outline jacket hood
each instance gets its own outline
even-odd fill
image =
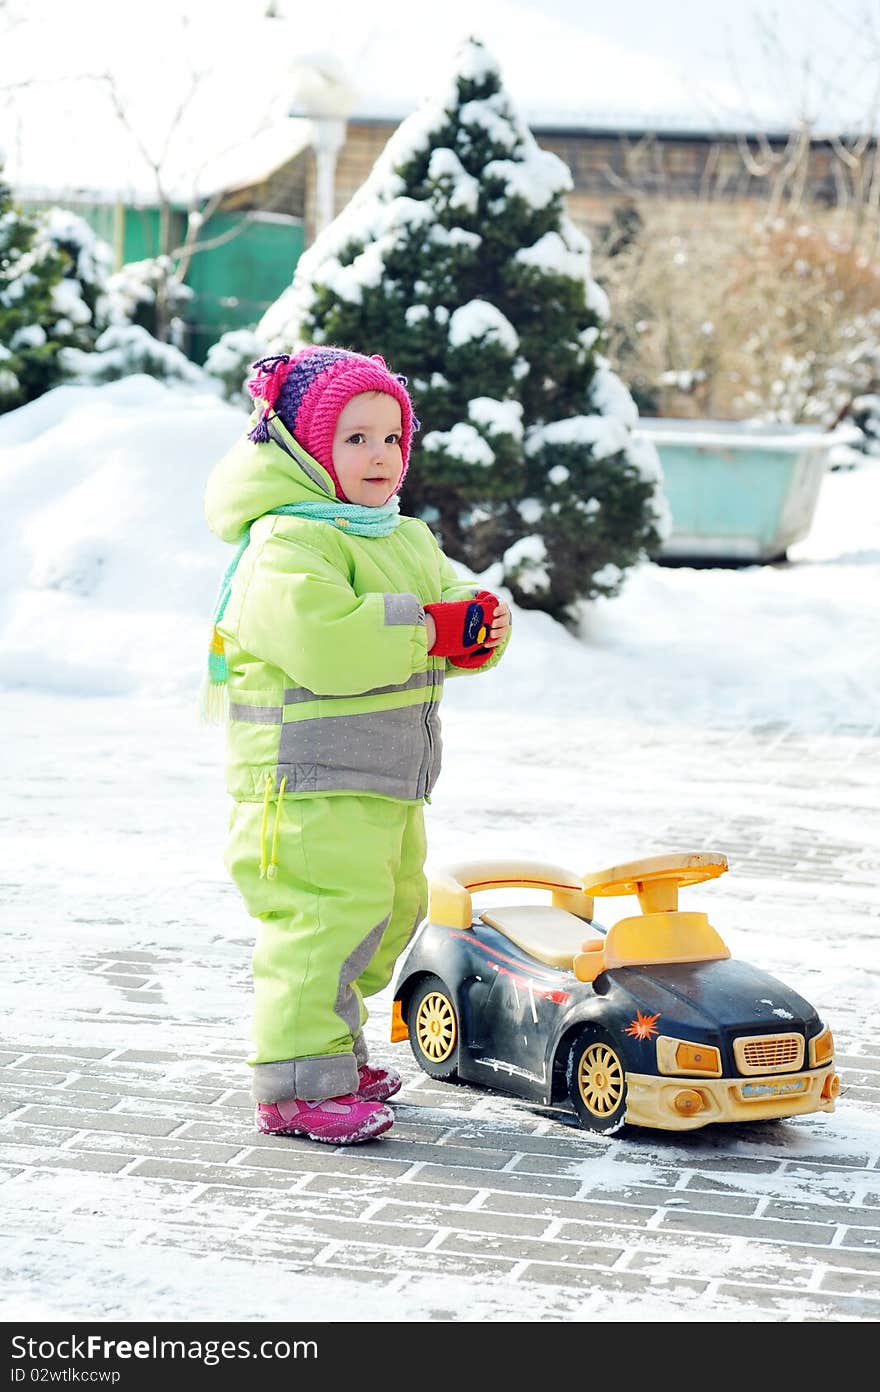
[[[326,470],[308,454],[276,417],[270,421],[270,440],[264,443],[254,443],[245,434],[212,469],[205,490],[205,515],[209,528],[224,541],[236,544],[253,521],[280,506],[307,501],[327,502],[336,498],[333,482]]]

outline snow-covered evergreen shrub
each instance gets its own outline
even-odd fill
[[[480,572],[493,563],[519,603],[573,621],[576,600],[614,593],[631,562],[657,544],[667,519],[656,452],[631,437],[636,415],[631,396],[603,360],[602,331],[609,311],[606,297],[591,277],[590,244],[569,219],[562,200],[572,185],[570,171],[556,156],[540,149],[504,91],[497,66],[482,44],[471,40],[461,48],[449,90],[402,122],[352,201],[300,258],[292,286],[267,312],[256,331],[273,352],[322,341],[383,355],[394,370],[406,373],[423,424],[403,492],[404,507],[429,521],[448,553]]]
[[[526,433],[526,497],[516,505],[525,526],[537,523],[527,538],[517,541],[503,555],[503,575],[517,597],[535,594],[543,600],[539,606],[560,619],[567,618],[572,599],[572,576],[579,577],[586,557],[590,566],[588,580],[578,584],[574,597],[589,599],[618,593],[626,571],[642,557],[646,544],[646,510],[659,505],[653,494],[653,481],[660,475],[654,445],[629,433],[637,426],[638,414],[629,392],[607,366],[597,366],[589,388],[588,413],[534,426]],[[533,546],[523,544],[538,541],[542,554],[536,567]]]
[[[245,328],[227,331],[209,349],[204,365],[204,372],[218,383],[223,398],[233,404],[242,406],[249,411],[253,405],[252,399],[247,391],[246,382],[253,374],[251,369],[254,362],[268,354],[268,350],[264,342],[253,329]]]
[[[69,348],[63,349],[59,355],[67,379],[82,383],[98,384],[116,380],[134,374],[145,374],[164,381],[204,387],[207,381],[204,372],[173,345],[161,342],[139,325],[110,325],[98,338],[93,352]]]
[[[63,381],[104,382],[135,373],[147,373],[163,380],[205,385],[204,374],[177,349],[153,336],[147,326],[156,326],[159,305],[176,316],[191,293],[187,287],[177,287],[169,257],[131,264],[112,274],[112,250],[79,215],[57,206],[28,216],[15,205],[10,189],[0,182],[0,413],[31,401]]]
[[[183,314],[194,292],[177,278],[174,260],[166,254],[136,262],[128,262],[108,278],[106,293],[106,322],[111,325],[138,325],[162,343],[169,341],[180,348],[184,331]]]
[[[68,290],[75,307],[70,317],[83,328],[80,346],[86,347],[93,343],[109,322],[106,292],[113,267],[113,255],[111,246],[94,232],[85,219],[68,209],[53,206],[40,215],[40,223],[46,235],[66,258]]]
[[[93,315],[77,273],[78,252],[74,252],[61,234],[60,223],[48,215],[26,215],[15,203],[10,188],[0,180],[0,412],[11,410],[42,395],[60,380],[64,372],[58,356],[63,348],[87,346]]]

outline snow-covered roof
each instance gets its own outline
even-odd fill
[[[366,10],[360,0],[336,0],[330,7],[304,7],[293,0],[276,0],[273,19],[259,0],[153,0],[147,12],[102,0],[83,0],[75,7],[59,7],[55,0],[31,0],[12,19],[0,19],[0,110],[8,180],[18,189],[109,191],[133,201],[155,196],[158,167],[164,189],[176,197],[190,198],[194,181],[236,146],[244,147],[235,182],[260,178],[269,148],[259,137],[328,99],[307,77],[320,48],[336,70],[343,111],[354,120],[402,121],[442,87],[457,48],[468,37],[480,38],[499,63],[507,91],[532,129],[689,132],[785,132],[805,120],[816,134],[871,129],[878,39],[855,33],[856,15],[845,20],[820,0],[798,0],[779,11],[775,37],[768,17],[761,42],[748,15],[723,0],[686,0],[662,9],[650,0],[600,8],[569,0],[484,0],[475,16],[471,0],[446,0],[432,11],[430,43],[414,22],[410,0],[385,0],[380,11]]]
[[[312,125],[308,119],[292,116],[283,119],[226,149],[219,150],[199,163],[178,168],[171,179],[162,180],[172,203],[184,204],[259,183],[308,148],[312,137]],[[132,170],[120,175],[118,184],[110,184],[98,169],[84,168],[85,180],[75,181],[71,176],[75,165],[68,171],[43,183],[16,182],[16,195],[24,200],[43,201],[63,194],[78,201],[106,202],[121,199],[135,205],[149,205],[157,201],[157,183],[147,170]]]
[[[288,117],[209,160],[196,176],[196,184],[200,195],[205,198],[217,193],[228,192],[260,182],[272,174],[280,167],[307,149],[312,139],[312,122],[302,117]]]

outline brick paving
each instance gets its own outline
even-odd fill
[[[835,1030],[843,1091],[837,1113],[768,1124],[602,1138],[580,1131],[572,1116],[465,1086],[444,1086],[422,1074],[404,1045],[389,1056],[405,1075],[394,1130],[373,1145],[344,1149],[256,1134],[239,1031],[249,988],[245,937],[217,937],[209,955],[202,940],[191,950],[124,934],[70,951],[52,1041],[0,1036],[0,1241],[24,1270],[38,1249],[102,1269],[130,1247],[199,1258],[277,1271],[279,1280],[308,1277],[332,1287],[342,1279],[388,1293],[391,1312],[412,1280],[437,1280],[436,1321],[463,1317],[441,1290],[443,1279],[498,1298],[514,1294],[535,1320],[579,1319],[608,1308],[651,1319],[655,1307],[684,1320],[864,1321],[880,1319],[880,1047],[843,1008]],[[876,934],[877,848],[858,843],[842,824],[827,838],[819,795],[798,815],[797,785],[809,747],[812,771],[850,829],[870,801],[872,776],[863,771],[880,749],[875,729],[809,742],[787,739],[783,730],[751,733],[752,787],[714,804],[712,845],[736,846],[745,914],[763,879],[786,878],[776,902],[803,889],[804,904],[821,890],[830,906],[838,879],[848,887],[853,934]],[[187,1038],[176,993],[181,977],[192,979],[194,957],[221,978],[226,1014],[204,1011],[193,1048],[149,1048],[144,1042],[174,1015],[178,1039]],[[714,735],[685,774],[692,797],[686,813],[671,809],[657,834],[671,844],[705,844],[712,780],[705,749],[735,743]],[[792,811],[783,827],[754,792],[760,780],[786,785]],[[387,1003],[370,1018],[376,1039],[387,1038]],[[836,1116],[860,1122],[834,1131]]]
[[[659,1138],[640,1131],[636,1141],[606,1141],[580,1133],[571,1118],[466,1088],[435,1084],[409,1061],[393,1132],[374,1146],[349,1149],[258,1136],[252,1129],[247,1091],[222,1085],[241,1066],[237,1056],[219,1051],[193,1057],[185,1086],[164,1083],[167,1050],[23,1048],[3,1039],[0,1079],[3,1112],[0,1169],[6,1198],[0,1223],[7,1244],[23,1234],[63,1244],[85,1235],[94,1252],[132,1239],[200,1254],[273,1262],[327,1279],[352,1276],[396,1290],[402,1275],[447,1274],[465,1282],[515,1283],[535,1290],[536,1312],[543,1292],[629,1295],[642,1303],[661,1291],[664,1301],[742,1312],[741,1318],[875,1320],[880,1316],[880,1143],[862,1152],[828,1154],[828,1117],[800,1120],[796,1156],[789,1155],[789,1124],[767,1125],[754,1139],[745,1125]],[[868,1106],[880,1110],[880,1052],[841,1056],[841,1073],[857,1075]],[[62,1170],[91,1173],[87,1215],[77,1211],[75,1186],[58,1191],[48,1182]],[[621,1162],[620,1183],[594,1182],[589,1163],[599,1152]],[[634,1165],[647,1156],[651,1182],[633,1182]],[[797,1175],[804,1203],[786,1198],[791,1175]]]

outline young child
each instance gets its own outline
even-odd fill
[[[509,638],[510,609],[495,596],[459,579],[425,522],[400,515],[397,493],[406,474],[416,422],[404,377],[392,373],[381,359],[326,345],[261,360],[249,389],[256,402],[249,432],[218,465],[206,485],[206,517],[214,533],[239,547],[220,588],[210,660],[209,697],[228,692],[227,785],[233,801],[225,861],[249,911],[259,922],[253,957],[253,1082],[257,1130],[338,1144],[363,1142],[388,1130],[394,1115],[385,1104],[402,1083],[393,1069],[369,1065],[363,1028],[368,1015],[364,1000],[389,984],[396,961],[426,913],[424,805],[439,773],[441,745],[437,708],[446,674],[494,666]]]

